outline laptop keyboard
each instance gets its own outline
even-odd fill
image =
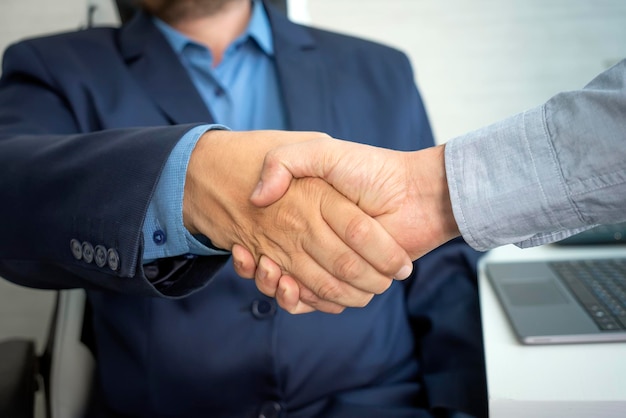
[[[601,331],[616,331],[626,329],[626,259],[598,259],[596,260],[562,261],[549,263],[552,269],[566,286],[570,289],[598,326]]]

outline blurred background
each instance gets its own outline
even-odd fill
[[[541,103],[558,91],[580,88],[594,76],[626,55],[626,2],[622,0],[444,0],[288,0],[289,15],[297,21],[356,35],[395,46],[409,55],[414,66],[417,82],[424,97],[438,142],[443,142],[455,136]],[[88,23],[91,9],[91,22],[96,25],[118,24],[114,0],[2,0],[0,7],[0,49],[18,39],[28,36],[83,27]]]
[[[453,137],[541,103],[557,92],[582,87],[595,75],[626,56],[626,0],[442,0],[289,0],[288,5],[289,15],[297,21],[378,41],[397,47],[408,54],[414,66],[416,81],[420,88],[432,122],[437,141],[441,143]],[[0,50],[4,50],[7,45],[25,37],[80,28],[89,25],[117,25],[119,21],[113,0],[2,0],[0,7]],[[22,289],[0,279],[0,338],[22,336],[43,341],[47,331],[49,313],[52,306],[52,295],[47,292]]]

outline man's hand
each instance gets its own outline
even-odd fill
[[[445,174],[444,145],[413,152],[400,152],[325,137],[273,149],[266,155],[260,180],[250,200],[261,208],[281,198],[293,178],[312,177],[322,178],[378,221],[409,254],[412,259],[416,259],[460,234],[453,214]],[[255,274],[259,283],[265,288],[276,287],[279,304],[289,310],[301,303],[297,289],[291,277],[278,275],[272,260],[262,260],[259,266],[255,265],[244,249],[236,248],[235,261],[242,275]],[[384,244],[373,240],[367,243],[373,250],[384,251]]]
[[[401,279],[408,277],[412,268],[410,258],[381,225],[321,179],[301,179],[288,184],[282,196],[277,202],[259,207],[253,205],[249,198],[259,178],[264,157],[268,150],[286,144],[323,137],[320,133],[299,133],[272,131],[239,132],[221,131],[210,131],[203,136],[195,147],[188,166],[183,203],[183,218],[188,231],[206,235],[216,247],[236,251],[237,245],[249,250],[253,263],[264,263],[265,258],[275,261],[268,271],[289,276],[292,284],[298,287],[298,299],[303,301],[291,311],[300,312],[316,309],[331,312],[340,312],[346,306],[365,306],[374,295],[388,289],[394,277]],[[275,296],[277,287],[263,280],[263,272],[259,271],[257,286],[265,295]],[[380,242],[384,249],[372,248],[370,241]]]

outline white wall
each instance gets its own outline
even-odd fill
[[[609,65],[626,56],[626,0],[404,0],[308,0],[308,5],[311,24],[359,35],[395,46],[409,54],[416,71],[416,77],[428,109],[436,136],[439,142],[539,104],[558,91],[579,88]]]
[[[1,0],[0,9],[0,50],[4,50],[8,44],[23,37],[77,28],[85,23],[84,17],[86,8],[84,0],[61,0],[57,1],[41,0]]]
[[[88,7],[91,5],[96,6],[92,21],[97,24],[106,24],[115,23],[119,20],[112,0],[0,0],[0,51],[4,50],[9,44],[25,37],[77,29],[87,25]]]

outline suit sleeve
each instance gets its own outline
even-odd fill
[[[69,103],[53,74],[48,73],[36,50],[24,42],[8,49],[3,60],[3,73],[0,82],[0,200],[7,203],[1,205],[0,276],[19,284],[41,288],[71,288],[106,289],[135,294],[150,295],[182,296],[204,285],[206,281],[225,261],[224,257],[169,260],[152,265],[147,272],[141,264],[143,247],[142,227],[147,208],[167,158],[179,139],[193,126],[188,125],[99,131],[86,128]],[[81,106],[90,106],[86,100]],[[185,280],[175,280],[185,275]]]

